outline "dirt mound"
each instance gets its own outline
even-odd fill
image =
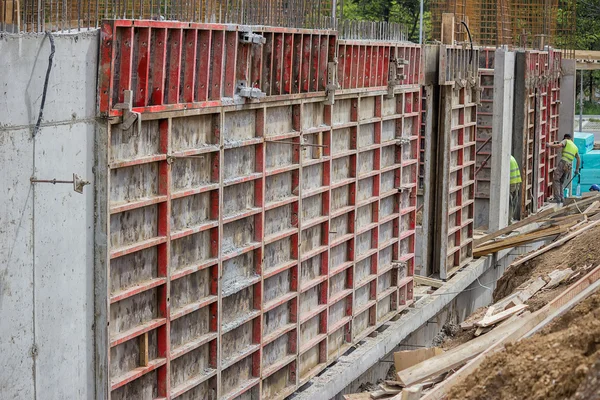
[[[600,359],[598,359],[590,368],[588,373],[583,381],[580,385],[576,392],[571,398],[571,400],[600,400]]]
[[[548,327],[538,334],[511,345],[487,359],[476,372],[471,375],[459,385],[455,386],[449,395],[449,399],[492,400],[490,399],[507,400],[527,399],[534,400],[552,400],[567,399],[574,395],[589,372],[591,367],[600,355],[600,293],[596,293],[569,312],[559,318]]]
[[[494,301],[497,301],[510,294],[519,286],[527,281],[531,278],[536,278],[544,275],[557,269],[563,269],[570,268],[575,271],[585,266],[590,265],[597,266],[600,262],[600,248],[599,244],[600,236],[600,226],[596,226],[578,236],[574,239],[555,249],[549,251],[515,268],[509,268],[498,281],[494,294]]]

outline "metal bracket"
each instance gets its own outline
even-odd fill
[[[328,83],[326,87],[326,94],[327,98],[324,104],[327,105],[333,105],[335,102],[335,92],[339,87],[336,74],[338,61],[335,57],[333,61],[328,63],[328,67],[327,71],[328,77]]]
[[[390,60],[389,69],[388,92],[386,96],[387,99],[390,99],[394,97],[394,93],[395,87],[399,85],[401,81],[406,79],[406,75],[404,73],[404,67],[409,64],[409,60],[393,58]]]
[[[123,110],[123,115],[121,125],[121,129],[125,130],[129,130],[133,124],[137,122],[137,131],[138,135],[141,134],[141,127],[142,117],[140,113],[132,111],[133,99],[133,92],[130,90],[124,90],[124,102],[116,104],[114,108],[119,110]]]
[[[267,95],[258,88],[253,88],[248,86],[246,81],[238,81],[237,85],[238,95],[241,97],[252,99],[258,99],[263,98]]]
[[[78,193],[82,194],[84,186],[89,185],[90,182],[84,180],[75,173],[73,175],[73,179],[69,181],[65,180],[57,180],[56,178],[49,180],[36,179],[35,177],[31,177],[30,180],[31,183],[47,183],[58,184],[56,183],[63,184],[67,183],[69,184],[73,184],[73,190]]]
[[[241,44],[257,44],[262,45],[266,43],[266,39],[263,35],[255,33],[251,31],[243,31],[241,32],[240,33],[239,40]]]

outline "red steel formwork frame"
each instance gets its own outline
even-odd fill
[[[109,352],[108,376],[112,399],[130,398],[231,399],[244,395],[265,399],[284,398],[413,301],[416,196],[422,65],[419,46],[385,42],[338,41],[335,32],[261,27],[252,30],[266,39],[264,45],[240,42],[240,26],[121,20],[102,23],[99,95],[100,112],[108,117],[107,205],[110,217],[106,227],[109,245],[107,280]],[[338,61],[339,82],[351,82],[336,91],[333,105],[325,89],[330,82],[336,54],[353,54]],[[239,80],[266,94],[260,102],[237,96]],[[141,123],[126,124],[132,116],[125,103],[131,90],[133,96],[132,113],[140,112]]]
[[[477,163],[475,175],[475,198],[489,199],[490,195],[491,164],[492,152],[492,130],[493,108],[494,78],[494,70],[495,48],[484,48],[479,48],[479,73],[481,90],[481,95],[480,104],[477,110],[477,148],[476,153]]]
[[[525,52],[525,121],[523,129],[523,147],[522,170],[523,176],[521,217],[525,217],[541,208],[552,192],[552,176],[557,163],[557,152],[547,150],[545,143],[557,140],[558,130],[560,74],[560,65],[561,55],[559,51],[551,49],[547,51],[529,50]]]
[[[542,101],[543,106],[548,109],[547,115],[546,136],[546,141],[551,143],[560,139],[558,136],[559,126],[560,96],[561,80],[560,76],[562,56],[562,52],[554,49],[550,49],[548,55],[548,69],[546,74],[547,78],[546,96]],[[546,151],[546,175],[545,179],[546,183],[545,198],[548,199],[552,197],[552,185],[554,172],[558,164],[559,156],[557,152],[553,151]]]
[[[443,177],[441,183],[441,197],[437,212],[438,221],[436,231],[437,244],[434,249],[434,261],[442,279],[446,279],[472,259],[475,186],[477,106],[480,94],[478,69],[479,49],[468,50],[461,47],[440,45],[439,83],[441,87],[440,112],[440,122],[438,144],[438,168]]]

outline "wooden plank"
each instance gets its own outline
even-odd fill
[[[347,400],[371,400],[370,393],[356,393],[354,394],[349,394],[343,395],[344,399]]]
[[[140,335],[139,340],[139,350],[140,358],[139,362],[141,367],[147,367],[149,363],[148,337],[148,332],[143,333],[145,334]]]
[[[487,245],[481,246],[473,250],[474,257],[479,257],[494,253],[502,250],[524,244],[551,236],[555,236],[568,230],[571,225],[567,225],[565,226],[558,226],[544,229],[525,234],[520,235],[509,238]]]
[[[413,278],[414,282],[418,285],[426,286],[430,286],[435,288],[439,288],[443,286],[445,282],[441,280],[422,276],[416,275],[414,275]]]
[[[484,236],[478,239],[474,240],[474,248],[486,242],[494,239],[500,236],[511,232],[517,229],[539,221],[549,216],[555,212],[557,207],[556,206],[548,209],[526,218],[522,220],[497,231]]]
[[[600,201],[595,201],[583,211],[583,214],[588,214],[597,211],[600,206]]]
[[[399,351],[394,353],[394,362],[396,371],[404,370],[424,361],[428,359],[436,356],[443,353],[443,349],[436,347],[431,348],[424,348],[420,349],[403,351]]]
[[[512,263],[507,269],[516,267],[523,264],[528,261],[550,250],[560,246],[573,238],[599,224],[600,220],[597,220],[574,232],[561,239],[546,246]]]
[[[422,394],[422,386],[420,385],[416,385],[403,389],[401,395],[400,400],[419,400]]]
[[[569,268],[562,270],[555,270],[549,273],[550,280],[544,289],[552,289],[558,286],[559,284],[568,279],[573,275],[574,271]]]
[[[523,310],[527,308],[528,306],[524,304],[520,304],[503,311],[495,315],[488,316],[486,315],[482,320],[475,323],[478,326],[484,328],[489,327],[496,324],[501,321],[508,318],[513,315],[518,313]]]
[[[503,324],[489,333],[474,339],[459,346],[449,351],[424,361],[412,367],[398,372],[398,380],[407,386],[411,386],[415,384],[419,383],[462,365],[518,329],[525,323],[526,319],[517,319],[511,323]]]
[[[519,292],[517,297],[523,302],[525,302],[535,295],[538,291],[542,289],[546,284],[545,280],[541,277],[538,277],[537,279],[520,292]]]
[[[441,36],[441,40],[442,44],[449,45],[453,45],[455,38],[455,30],[454,32],[455,24],[455,18],[453,13],[442,13]]]

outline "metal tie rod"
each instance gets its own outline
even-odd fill
[[[266,140],[265,140],[265,142],[275,143],[284,144],[298,145],[302,146],[315,147],[320,147],[327,148],[328,146],[329,145],[324,145],[308,143],[299,143],[287,141]]]

